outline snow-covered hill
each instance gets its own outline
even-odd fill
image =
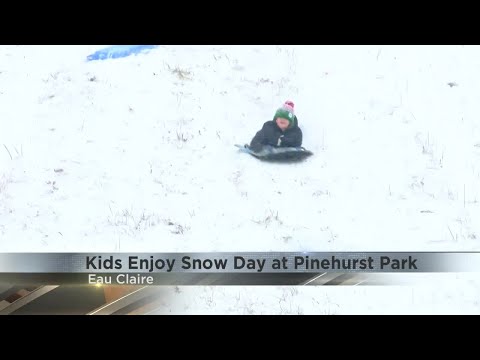
[[[98,62],[85,62],[86,56],[102,46],[1,46],[0,55],[0,251],[186,251],[287,251],[480,250],[480,111],[478,100],[480,89],[480,46],[162,46],[144,55]],[[316,154],[307,161],[296,165],[265,164],[235,150],[233,143],[246,143],[286,99],[293,99],[306,146]]]

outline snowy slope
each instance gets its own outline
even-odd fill
[[[162,46],[148,54],[100,62],[84,62],[85,57],[102,46],[1,46],[0,55],[0,251],[223,251],[434,250],[480,250],[480,123],[477,97],[480,92],[480,46]],[[305,163],[293,165],[265,164],[236,151],[233,143],[246,143],[285,99],[293,99],[304,135],[304,145],[316,154]]]

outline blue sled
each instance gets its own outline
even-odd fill
[[[92,54],[87,57],[87,61],[91,61],[100,60],[121,58],[129,56],[133,54],[138,54],[146,50],[150,50],[159,46],[157,45],[116,45],[106,48],[102,49]]]

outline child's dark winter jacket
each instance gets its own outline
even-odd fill
[[[255,151],[260,151],[264,145],[268,145],[276,147],[301,147],[303,135],[299,126],[297,117],[295,115],[294,123],[287,129],[283,131],[279,128],[274,120],[265,122],[262,129],[256,133],[250,144],[250,148]]]

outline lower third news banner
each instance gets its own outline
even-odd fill
[[[55,284],[132,285],[323,285],[374,283],[375,274],[404,273],[471,272],[480,272],[480,253],[472,252],[390,252],[386,253],[376,252],[337,252],[333,253],[321,252],[257,253],[250,253],[4,253],[0,254],[0,282],[7,283]]]

